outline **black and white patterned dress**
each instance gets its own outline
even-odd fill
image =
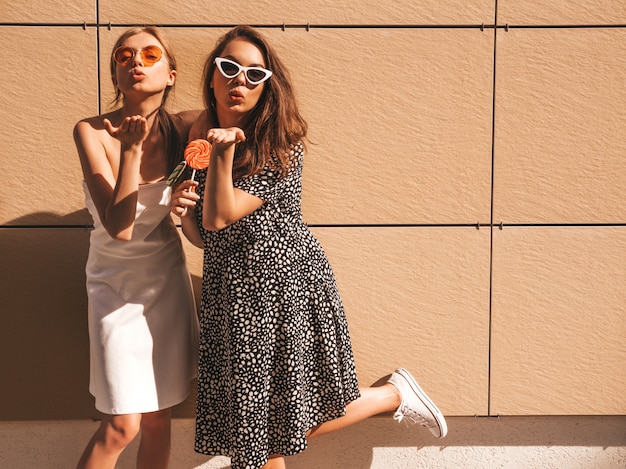
[[[217,233],[201,230],[204,240],[204,268],[200,321],[201,331],[195,450],[202,454],[230,456],[233,469],[258,468],[265,464],[269,454],[294,455],[307,447],[305,433],[312,427],[345,414],[345,404],[356,399],[359,393],[347,324],[332,269],[320,245],[302,220],[301,203],[303,146],[298,144],[294,149],[297,162],[289,175],[280,181],[276,172],[268,169],[259,174],[235,181],[235,186],[266,201],[258,210]],[[202,198],[207,170],[199,172],[197,192]],[[196,210],[199,223],[202,209],[201,201]]]

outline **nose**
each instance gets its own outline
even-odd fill
[[[237,76],[233,78],[237,84],[245,84],[246,82],[245,71],[242,70]]]
[[[142,66],[144,65],[143,62],[141,55],[141,50],[134,50],[133,52],[133,56],[131,61],[133,64]]]

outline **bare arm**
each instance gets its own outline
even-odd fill
[[[187,180],[180,183],[172,194],[171,211],[175,214],[180,217],[182,230],[186,238],[196,247],[203,248],[203,242],[195,215],[195,208],[199,196],[194,190],[198,183],[192,180]]]
[[[203,205],[202,222],[205,229],[213,231],[221,230],[251,213],[260,207],[264,201],[257,197],[234,187],[232,174],[235,145],[246,139],[242,129],[234,128],[209,130],[207,137],[212,144],[211,158],[207,173]]]
[[[103,120],[106,132],[120,141],[121,147],[118,161],[112,145],[104,140],[104,133],[94,127],[93,122],[81,121],[74,127],[74,138],[82,166],[84,178],[103,225],[112,238],[123,240],[130,240],[132,236],[140,178],[140,167],[142,152],[142,145],[148,133],[147,121],[141,116],[126,117],[120,126],[115,129],[107,119]]]
[[[199,248],[203,248],[203,240],[201,236],[199,227],[196,220],[195,211],[196,203],[200,196],[194,191],[198,183],[192,180],[186,180],[174,187],[171,198],[171,212],[179,217],[181,223],[182,231],[186,238],[195,246]],[[206,111],[194,110],[192,111],[184,111],[177,114],[181,119],[184,125],[183,134],[190,141],[196,138],[202,138],[206,135],[206,131],[202,132],[201,128],[206,121]]]

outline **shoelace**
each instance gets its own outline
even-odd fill
[[[429,427],[426,417],[403,406],[401,406],[394,414],[393,419],[401,423],[404,419],[406,426],[412,425],[419,424],[425,427]]]

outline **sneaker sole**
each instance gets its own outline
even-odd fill
[[[435,419],[440,430],[440,436],[437,438],[444,438],[447,434],[447,425],[444,417],[438,408],[427,395],[408,371],[403,368],[397,368],[396,373],[402,376],[406,380],[418,397],[431,413]]]

